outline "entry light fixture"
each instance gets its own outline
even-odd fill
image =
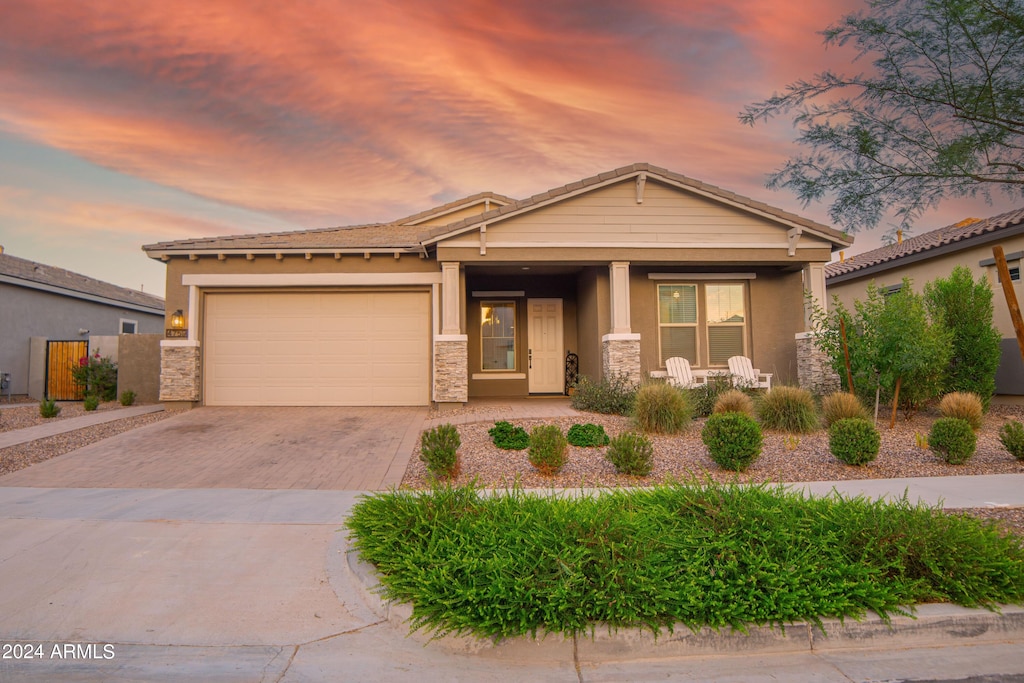
[[[185,321],[182,309],[178,309],[170,316],[170,327],[173,329],[184,329],[185,325]]]

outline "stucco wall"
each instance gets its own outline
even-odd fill
[[[589,266],[582,269],[577,278],[577,293],[578,309],[577,314],[579,358],[579,374],[597,381],[601,377],[602,367],[601,361],[602,355],[601,336],[607,332],[609,325],[608,321],[610,314],[608,288],[608,267]]]
[[[159,400],[161,358],[160,345],[162,334],[137,334],[135,335],[120,335],[118,342],[119,352],[117,397],[127,390],[135,391],[136,401],[142,403],[153,403]]]
[[[68,297],[57,294],[4,283],[0,283],[0,352],[0,370],[12,373],[12,394],[29,394],[29,379],[30,337],[43,337],[53,340],[79,340],[87,337],[78,333],[80,329],[89,330],[88,335],[117,335],[120,331],[120,319],[138,320],[138,332],[143,333],[163,333],[163,316]]]

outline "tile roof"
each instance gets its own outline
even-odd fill
[[[164,313],[164,299],[159,297],[94,279],[86,276],[63,269],[20,258],[4,253],[0,253],[0,276],[65,290],[72,294],[76,293],[99,297],[140,307],[152,309],[154,313]]]
[[[146,245],[142,248],[148,252],[205,250],[288,249],[314,248],[319,249],[388,248],[413,248],[419,245],[418,235],[423,229],[419,227],[390,224],[373,224],[368,225],[254,234],[248,234],[180,240]]]
[[[853,256],[842,262],[832,262],[825,267],[826,280],[874,267],[896,267],[899,260],[944,246],[966,241],[965,248],[978,239],[996,232],[1018,226],[1024,227],[1024,207],[995,216],[971,222],[964,221],[906,239],[899,243],[885,246]]]
[[[490,192],[479,193],[390,223],[281,232],[178,240],[146,245],[142,249],[155,257],[161,253],[215,250],[332,249],[412,249],[483,222],[490,221],[540,205],[564,195],[620,178],[646,173],[690,190],[758,212],[795,226],[806,228],[830,240],[837,246],[849,246],[853,240],[843,233],[827,226],[709,184],[645,163],[637,163],[558,187],[522,200],[516,200]],[[408,224],[488,198],[507,203],[499,208],[439,227],[416,226]]]

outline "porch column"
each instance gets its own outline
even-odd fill
[[[619,375],[624,376],[634,383],[638,383],[642,380],[640,358],[640,335],[632,333],[630,314],[629,262],[612,262],[609,266],[609,288],[611,328],[609,333],[602,337],[602,373],[605,378]]]
[[[816,346],[811,318],[815,305],[827,311],[827,299],[824,263],[807,263],[802,270],[803,276],[805,319],[805,331],[796,335],[798,383],[802,387],[820,395],[830,393],[839,389],[841,385],[839,377],[832,368],[828,357]]]
[[[465,403],[468,399],[468,336],[461,331],[461,315],[462,286],[460,280],[460,262],[442,262],[441,301],[441,327],[440,334],[435,335],[433,342],[433,400],[438,403]]]

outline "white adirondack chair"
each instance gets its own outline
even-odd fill
[[[739,387],[747,387],[762,388],[770,390],[771,384],[772,373],[762,373],[757,369],[753,368],[751,360],[747,357],[743,356],[733,356],[728,359],[728,364],[730,372],[733,378],[733,385]]]
[[[694,374],[687,359],[680,357],[673,357],[666,360],[667,373],[667,377],[670,384],[679,388],[691,388],[702,383]]]

